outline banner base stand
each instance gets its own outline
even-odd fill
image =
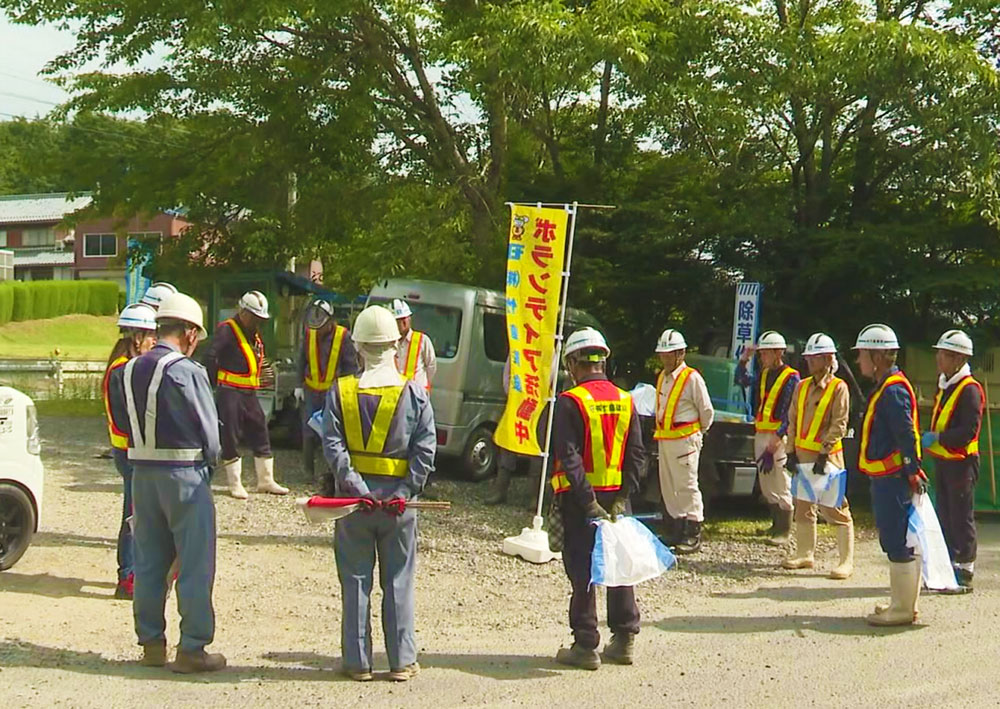
[[[531,528],[523,528],[519,535],[505,538],[503,544],[502,550],[504,554],[520,557],[532,563],[543,564],[561,558],[561,553],[550,551],[547,532],[542,529],[543,518],[537,515],[533,517]]]

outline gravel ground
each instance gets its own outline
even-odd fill
[[[452,512],[421,514],[418,578],[418,640],[424,672],[405,686],[383,681],[360,685],[338,676],[340,603],[329,530],[308,525],[292,501],[309,490],[294,451],[279,451],[276,470],[294,492],[284,499],[253,494],[247,503],[217,494],[219,536],[216,590],[217,640],[211,649],[226,653],[231,668],[216,675],[185,677],[138,666],[129,603],[112,600],[120,484],[111,461],[94,458],[106,444],[100,418],[46,418],[42,421],[47,481],[42,529],[20,564],[0,576],[0,684],[3,706],[236,706],[246,704],[316,706],[359,701],[412,706],[474,706],[622,704],[641,706],[726,704],[744,706],[914,705],[935,702],[994,705],[995,681],[980,663],[998,651],[995,565],[1000,529],[984,524],[976,592],[972,597],[923,599],[921,627],[873,632],[859,618],[886,593],[887,566],[868,530],[859,535],[857,574],[847,583],[828,582],[821,571],[794,573],[776,568],[782,553],[763,544],[750,525],[725,519],[710,524],[705,551],[637,590],[644,626],[637,643],[637,664],[629,668],[608,666],[593,674],[561,668],[551,660],[557,647],[571,642],[565,618],[569,587],[559,563],[537,566],[501,555],[500,540],[530,522],[528,478],[515,479],[512,505],[490,509],[478,503],[486,487],[445,479],[434,486],[438,497],[454,501]],[[821,569],[834,563],[832,540],[821,535]],[[378,590],[373,603],[376,650],[381,647]],[[176,611],[171,601],[169,638],[176,643]],[[376,670],[386,671],[385,653],[376,654]]]

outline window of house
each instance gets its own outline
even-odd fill
[[[112,257],[117,255],[117,237],[113,234],[86,234],[84,237],[84,257]]]
[[[22,234],[22,246],[30,247],[47,246],[51,246],[55,244],[55,228],[41,228],[25,229]]]
[[[7,247],[7,234],[6,230],[0,230],[0,247]]]

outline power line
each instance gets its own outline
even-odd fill
[[[14,74],[8,72],[0,71],[0,76],[4,76],[13,79],[32,85],[43,85],[58,89],[59,91],[63,91],[63,89],[48,81],[36,77],[32,78],[25,77]]]
[[[57,107],[61,105],[60,103],[16,93],[4,91],[0,91],[0,95],[25,100]]]

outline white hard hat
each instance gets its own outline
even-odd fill
[[[392,315],[386,308],[377,305],[365,308],[358,316],[352,330],[352,340],[357,343],[387,343],[396,342],[400,337],[398,327]]]
[[[159,307],[164,299],[170,295],[178,292],[175,286],[165,282],[156,282],[149,286],[140,301],[141,303],[152,306],[154,309]]]
[[[324,326],[333,316],[333,309],[330,303],[322,299],[317,298],[311,302],[306,312],[305,323],[308,328],[313,329],[318,329]]]
[[[121,329],[131,329],[152,331],[156,331],[156,311],[152,306],[142,303],[136,303],[125,307],[121,312],[116,325]]]
[[[204,327],[202,308],[195,299],[188,295],[179,292],[170,295],[164,299],[156,314],[156,320],[174,319],[183,321],[199,327],[199,341],[207,338],[207,332]]]
[[[412,311],[406,301],[399,299],[393,299],[390,308],[395,319],[399,319],[413,316],[412,315]]]
[[[260,291],[252,290],[244,294],[239,302],[239,308],[247,310],[257,317],[264,319],[269,319],[268,304],[267,298]]]
[[[590,327],[585,327],[575,331],[567,338],[562,357],[567,358],[576,353],[585,350],[600,350],[602,354],[597,356],[596,361],[602,361],[608,357],[611,352],[603,335],[595,329]]]
[[[969,356],[973,356],[973,341],[964,331],[952,329],[942,334],[934,348],[950,351]]]
[[[882,324],[871,324],[862,329],[859,334],[855,345],[853,349],[884,350],[899,350],[899,345],[897,337],[893,330],[889,326]]]
[[[656,349],[656,353],[667,353],[687,348],[686,342],[683,336],[679,331],[672,329],[668,329],[663,331],[657,343]]]
[[[831,337],[823,333],[819,332],[810,336],[807,341],[803,353],[804,356],[808,356],[824,354],[836,354],[837,349],[835,344]]]
[[[767,331],[759,337],[757,345],[757,350],[768,349],[766,350],[775,349],[784,350],[788,347],[785,338],[779,333],[775,331]]]

